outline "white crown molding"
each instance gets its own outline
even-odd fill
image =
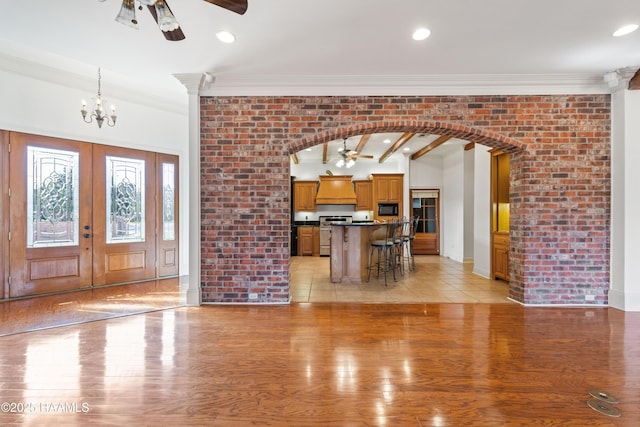
[[[82,75],[10,54],[0,51],[0,70],[82,91],[86,91],[90,94],[95,93],[97,86],[97,68],[93,69],[94,75]],[[176,95],[164,97],[157,95],[157,91],[152,94],[148,91],[140,90],[131,84],[122,84],[105,78],[105,71],[103,68],[102,73],[103,77],[102,81],[103,93],[109,92],[109,98],[115,98],[176,114],[187,115],[189,110],[187,104],[188,98],[186,90],[183,97],[177,99]],[[78,64],[78,69],[87,70],[87,64]]]
[[[232,76],[218,75],[211,88],[199,91],[202,96],[391,96],[468,95],[544,95],[567,94],[603,94],[611,92],[602,75],[585,74],[515,75],[493,75],[486,75],[365,76]]]

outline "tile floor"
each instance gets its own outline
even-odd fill
[[[334,284],[330,282],[330,271],[329,257],[292,257],[290,287],[292,302],[344,302],[427,303],[515,303],[508,299],[509,283],[499,280],[491,280],[472,273],[473,263],[460,263],[441,256],[425,255],[416,257],[416,270],[406,272],[394,282],[392,277],[388,277],[388,282],[386,287],[382,275],[377,280],[373,275],[370,282],[361,285],[347,284]]]

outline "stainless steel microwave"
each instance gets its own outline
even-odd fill
[[[395,217],[398,216],[398,203],[378,203],[378,216],[387,216],[387,217],[391,216]]]

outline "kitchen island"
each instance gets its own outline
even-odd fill
[[[332,224],[331,229],[330,272],[331,283],[359,284],[367,281],[368,269],[367,271],[370,248],[370,241],[377,239],[384,239],[385,235],[385,223],[363,222],[364,223]]]

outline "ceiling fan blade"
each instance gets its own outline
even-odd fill
[[[247,11],[248,5],[248,0],[204,0],[207,2],[218,6],[236,13],[242,15]]]
[[[167,40],[172,41],[178,41],[183,40],[186,38],[180,27],[176,29],[168,32],[162,31],[162,33]],[[148,8],[156,23],[158,23],[158,20],[156,11],[155,6],[149,4]],[[167,8],[171,10],[168,4],[166,4]]]
[[[375,157],[372,155],[360,155],[357,154],[353,156],[357,158],[373,159]]]

